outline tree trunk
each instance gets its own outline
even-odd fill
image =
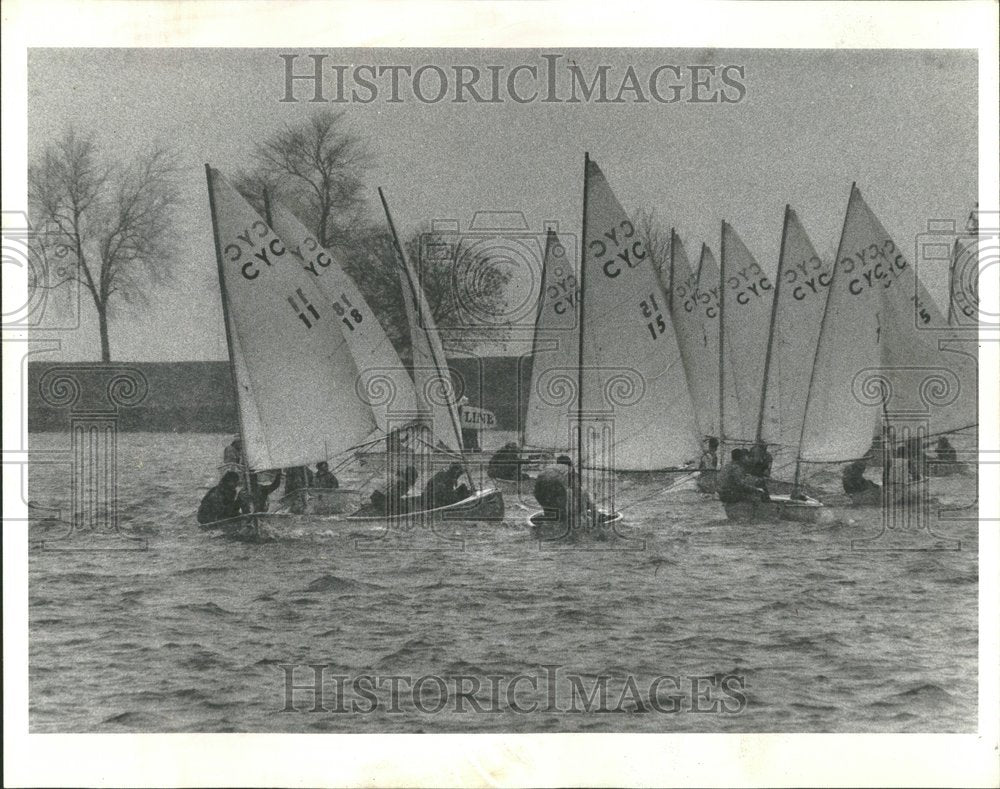
[[[101,362],[106,363],[111,362],[108,332],[107,312],[106,308],[98,307],[98,318],[101,347]]]

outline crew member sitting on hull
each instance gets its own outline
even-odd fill
[[[757,478],[759,486],[768,492],[767,482],[770,478],[773,461],[773,456],[769,453],[765,442],[759,441],[745,454],[744,466],[748,474]]]
[[[921,463],[924,458],[924,452],[920,438],[913,437],[909,439],[905,442],[896,448],[895,457],[902,460],[905,460],[908,478],[910,482],[914,482],[919,481],[922,477],[920,469]]]
[[[535,482],[533,492],[536,499],[543,509],[545,520],[559,520],[568,523],[576,522],[573,516],[576,495],[579,490],[580,503],[586,517],[591,519],[596,513],[596,509],[588,492],[583,489],[578,473],[574,470],[571,459],[564,454],[556,459],[556,464],[548,466],[538,475]]]
[[[521,469],[522,460],[519,446],[514,442],[508,442],[495,453],[489,462],[487,472],[491,478],[512,481],[525,480],[530,477]]]
[[[724,465],[719,472],[716,483],[716,489],[720,500],[725,503],[731,503],[761,501],[769,501],[770,497],[766,490],[760,486],[757,479],[749,474],[745,466],[747,451],[738,447],[732,450],[730,463]]]
[[[853,503],[878,503],[881,499],[881,487],[863,476],[866,466],[865,460],[857,460],[847,465],[844,469],[842,475],[842,483],[844,491],[851,498]]]
[[[699,491],[706,493],[714,493],[718,468],[718,453],[719,440],[715,437],[708,437],[704,443],[706,447],[699,460],[699,476],[696,484]]]
[[[295,514],[304,513],[306,506],[306,493],[291,497],[299,491],[303,491],[311,486],[313,476],[311,470],[305,466],[284,468],[285,481],[284,498],[291,501],[290,511]]]
[[[946,463],[953,463],[957,462],[957,452],[946,436],[940,436],[937,441],[935,447],[936,461]]]
[[[241,511],[245,514],[252,512],[266,512],[268,508],[268,497],[280,486],[282,475],[280,470],[275,473],[272,482],[267,485],[261,485],[257,473],[250,474],[250,487],[252,492],[249,496],[244,488],[240,492],[239,499]]]
[[[320,488],[333,489],[339,488],[339,481],[335,475],[330,471],[327,461],[320,461],[316,467],[316,471],[313,482],[314,487]]]
[[[422,496],[422,508],[428,510],[446,506],[460,501],[470,496],[470,489],[466,484],[458,482],[464,471],[460,463],[454,463],[446,468],[439,471],[432,476],[425,486]]]
[[[377,514],[397,515],[403,512],[404,497],[417,478],[417,470],[410,465],[397,472],[395,478],[387,487],[386,491],[376,490],[370,496],[371,506]]]
[[[237,497],[237,488],[239,481],[239,475],[233,471],[227,471],[222,476],[218,484],[210,489],[202,499],[197,514],[199,524],[204,525],[240,516],[240,507]]]

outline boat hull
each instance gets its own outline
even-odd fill
[[[621,512],[614,512],[610,513],[604,510],[598,510],[600,518],[596,524],[587,524],[581,527],[580,524],[569,524],[565,518],[547,518],[542,510],[530,514],[527,518],[527,522],[535,536],[547,541],[562,540],[593,540],[602,541],[611,538],[614,534],[615,527],[623,521],[623,516]]]
[[[417,523],[428,520],[436,522],[495,522],[502,521],[505,512],[502,492],[496,488],[487,488],[476,492],[467,498],[453,504],[428,510],[409,511],[395,515],[377,514],[368,514],[362,509],[347,517],[346,521],[357,522],[386,523]],[[411,497],[403,501],[410,501],[415,505],[419,498]]]
[[[317,488],[313,487],[295,491],[280,498],[276,512],[290,512],[294,514],[329,515],[336,515],[356,511],[360,502],[360,494],[358,490],[335,488]]]
[[[199,524],[202,531],[216,532],[226,539],[248,543],[257,544],[273,542],[277,539],[278,529],[281,523],[287,516],[279,513],[261,513],[248,514],[206,524]]]
[[[791,494],[773,494],[768,501],[736,502],[727,502],[723,504],[728,519],[735,522],[748,523],[773,522],[781,520],[805,523],[817,523],[824,508],[820,502],[810,497],[799,499],[792,498]]]

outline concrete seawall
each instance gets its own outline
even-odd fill
[[[118,428],[127,431],[173,432],[235,432],[237,428],[235,397],[228,363],[224,361],[196,362],[115,362],[108,366],[93,362],[34,362],[28,364],[28,429],[35,432],[68,430],[71,412],[99,411],[107,408],[106,397],[107,380],[112,371],[127,368],[146,382],[147,393],[138,404],[118,410]],[[531,357],[456,357],[448,362],[458,394],[468,396],[470,404],[493,411],[496,416],[498,430],[517,430],[524,410],[531,369]],[[61,377],[70,376],[79,387],[79,395],[71,405],[60,405],[58,398],[44,397],[42,390],[57,374]]]

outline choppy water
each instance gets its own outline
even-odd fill
[[[119,502],[121,527],[148,540],[145,551],[30,551],[30,722],[32,731],[971,731],[976,728],[978,560],[974,522],[948,527],[946,536],[962,540],[959,551],[853,551],[851,540],[878,533],[878,512],[850,513],[853,525],[729,524],[719,504],[702,498],[688,485],[664,492],[664,475],[623,479],[620,496],[634,540],[588,550],[538,546],[524,527],[525,510],[508,494],[506,523],[485,527],[450,527],[442,534],[412,532],[373,547],[360,546],[350,526],[332,523],[271,545],[244,545],[213,538],[195,528],[192,516],[229,436],[129,434],[119,436]],[[31,469],[31,498],[44,506],[69,506],[69,469],[40,465]],[[305,664],[325,664],[323,704],[332,711],[312,712],[312,691],[292,690],[293,711],[284,711],[288,664],[296,685],[312,685],[314,674]],[[975,477],[934,479],[932,490],[946,503],[967,503],[974,498]],[[68,449],[68,434],[32,435],[33,448]],[[609,689],[604,703],[596,693],[589,713],[582,699],[604,681]],[[346,703],[338,703],[338,676],[346,677]]]

